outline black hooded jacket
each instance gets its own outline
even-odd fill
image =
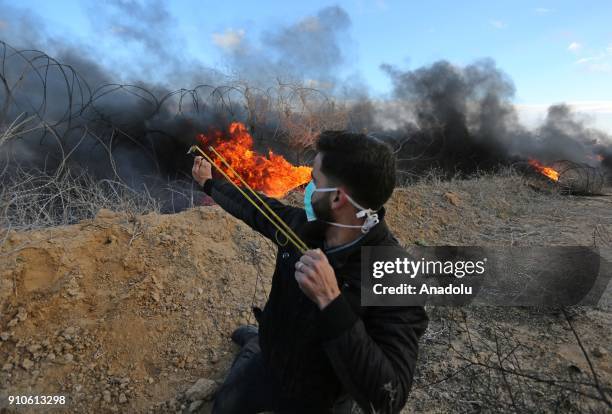
[[[380,222],[356,243],[340,248],[323,249],[323,240],[304,240],[312,248],[322,248],[335,272],[342,293],[322,310],[301,291],[294,276],[296,263],[302,254],[289,243],[281,247],[279,240],[284,244],[284,236],[228,182],[210,178],[204,185],[204,191],[225,210],[276,243],[279,249],[269,297],[259,321],[259,342],[266,365],[281,385],[286,396],[323,407],[330,407],[339,396],[347,393],[357,402],[364,412],[397,413],[404,406],[411,387],[416,364],[419,339],[426,329],[428,320],[423,307],[361,307],[361,246],[400,246],[384,222],[384,208],[379,213]],[[292,228],[298,231],[307,225],[304,209],[285,205],[277,200],[260,195],[270,207]]]

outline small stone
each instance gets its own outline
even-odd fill
[[[595,347],[592,351],[593,356],[594,356],[597,358],[602,358],[606,356],[607,355],[607,351],[601,347]]]
[[[12,363],[5,363],[2,368],[3,371],[10,371],[13,367]]]
[[[50,361],[54,361],[56,357],[56,355],[52,352],[51,352],[47,355],[47,359],[52,360]]]
[[[27,312],[24,307],[20,307],[16,316],[16,318],[20,321],[25,321],[27,318]]]
[[[128,401],[126,395],[123,393],[122,392],[119,396],[119,400],[118,398],[119,403],[123,404],[127,402]]]
[[[19,319],[15,318],[13,319],[9,322],[7,326],[9,327],[13,327],[17,325],[18,321],[18,320]]]
[[[10,337],[10,333],[5,331],[5,332],[0,333],[0,340],[5,341],[7,341]]]
[[[202,400],[198,400],[192,402],[189,407],[188,410],[189,413],[193,413],[197,411],[203,403],[203,401]]]
[[[74,360],[74,356],[72,354],[68,353],[64,355],[64,358],[66,362],[72,362]]]
[[[41,348],[41,346],[37,344],[31,344],[27,349],[30,353],[34,354],[38,352]]]
[[[450,203],[454,205],[455,206],[460,206],[461,204],[461,200],[458,194],[457,194],[453,192],[448,192],[444,194],[444,195]]]
[[[200,400],[204,400],[212,396],[217,386],[215,382],[209,379],[205,378],[201,378],[190,388],[186,391],[185,396],[188,400],[193,401]]]
[[[34,362],[27,358],[26,358],[21,362],[21,366],[26,370],[27,370],[31,369],[34,365]]]
[[[153,384],[154,380],[152,377],[148,377],[147,381],[148,381],[149,384]]]
[[[103,393],[103,400],[108,403],[112,402],[111,401],[111,396],[110,391],[106,390],[104,390]]]

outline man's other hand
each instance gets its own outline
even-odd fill
[[[202,157],[197,155],[194,160],[192,171],[192,175],[195,181],[202,187],[207,180],[212,178],[211,168],[211,164]]]
[[[341,294],[340,293],[334,270],[329,263],[326,256],[320,249],[308,250],[295,265],[296,270],[295,277],[302,291],[314,302],[318,305],[320,309],[323,309],[337,297]]]

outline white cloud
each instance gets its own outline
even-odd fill
[[[212,40],[214,44],[224,49],[234,50],[238,48],[241,44],[243,40],[245,33],[243,29],[234,30],[230,28],[223,33],[212,33]]]
[[[574,41],[575,42],[570,43],[568,47],[568,50],[575,53],[579,51],[582,47],[582,44],[579,43]]]
[[[584,57],[575,61],[575,64],[580,66],[584,70],[588,72],[597,73],[612,73],[612,44],[598,54]]]
[[[504,22],[500,20],[490,20],[489,22],[491,26],[492,26],[497,29],[504,29],[508,27],[508,25]]]
[[[541,15],[547,14],[553,11],[554,10],[547,8],[543,7],[539,7],[534,9],[535,13]]]
[[[599,61],[605,58],[607,56],[604,54],[598,54],[600,55],[586,57],[584,58],[578,59],[575,63],[580,65],[585,64],[590,62],[594,62]]]
[[[600,63],[593,63],[589,65],[588,64],[586,68],[589,72],[608,73],[612,73],[612,63],[604,62]]]
[[[385,0],[376,0],[376,5],[379,10],[383,10],[383,11],[388,9],[388,5]]]

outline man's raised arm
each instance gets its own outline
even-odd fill
[[[235,217],[243,221],[252,228],[273,241],[278,244],[278,240],[284,242],[285,237],[279,232],[277,237],[277,230],[259,210],[255,207],[230,183],[223,179],[212,179],[211,164],[203,158],[198,156],[194,160],[194,164],[192,170],[193,177],[208,195],[226,211]],[[304,215],[304,210],[283,204],[277,200],[258,193],[260,197],[264,200],[281,219],[290,226],[296,223],[297,219]],[[251,198],[258,202],[246,188],[246,193],[252,196]]]

